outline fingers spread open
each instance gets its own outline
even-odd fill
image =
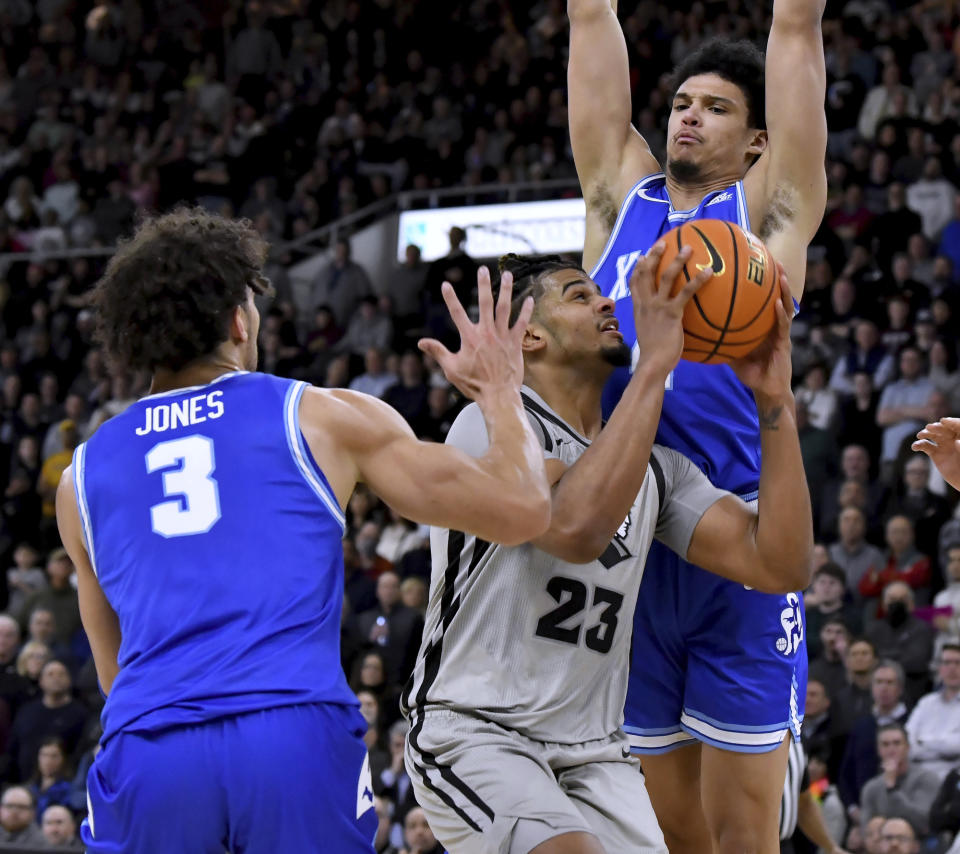
[[[528,296],[523,303],[518,318],[511,331],[517,341],[521,340],[525,330],[529,322],[533,312],[535,303],[533,296]]]
[[[498,328],[501,332],[506,332],[509,327],[509,319],[513,288],[513,275],[508,271],[504,271],[501,276],[500,283],[499,292],[497,301],[495,321]]]
[[[490,276],[489,269],[485,266],[480,267],[477,275],[478,291],[479,325],[494,324],[494,309]]]
[[[443,368],[446,362],[452,355],[452,354],[442,343],[435,339],[424,338],[418,341],[418,348],[436,361]]]
[[[452,285],[448,282],[443,282],[441,289],[442,295],[451,317],[461,337],[463,337],[472,324],[465,310],[460,302]]]

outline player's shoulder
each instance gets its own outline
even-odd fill
[[[677,470],[693,464],[688,458],[678,451],[663,445],[654,443],[651,450],[648,468],[656,474],[658,470],[664,476],[673,476]]]

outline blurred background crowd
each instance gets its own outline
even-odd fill
[[[60,546],[54,519],[54,489],[77,444],[148,389],[148,377],[110,373],[91,339],[92,318],[83,301],[104,261],[80,250],[112,246],[143,215],[186,202],[249,219],[278,247],[268,267],[277,295],[262,302],[261,369],[379,396],[397,408],[420,436],[441,442],[463,402],[414,344],[424,331],[450,339],[438,290],[444,278],[469,302],[479,262],[464,252],[464,231],[451,229],[449,254],[427,265],[414,245],[388,277],[373,277],[343,236],[311,283],[307,312],[292,297],[283,244],[399,191],[574,177],[565,109],[566,23],[563,0],[249,0],[154,0],[0,0],[0,561],[0,780],[0,844],[70,847],[85,805],[83,777],[96,749],[100,696],[79,618],[73,568]],[[960,831],[960,522],[956,495],[908,444],[921,424],[960,411],[960,3],[945,0],[830,0],[826,14],[829,202],[822,225],[810,248],[806,291],[792,331],[801,437],[818,538],[816,578],[806,596],[810,673],[804,734],[811,784],[836,836],[853,852],[947,851]],[[360,487],[348,504],[342,662],[368,721],[381,853],[441,851],[414,801],[401,756],[405,729],[397,701],[418,649],[431,572],[427,534]],[[621,1],[620,12],[631,60],[635,123],[662,159],[669,100],[665,73],[708,35],[765,39],[771,4],[729,0],[664,3]],[[886,840],[880,818],[905,818],[907,829]]]

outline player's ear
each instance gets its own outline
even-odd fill
[[[229,334],[232,341],[236,343],[246,343],[250,335],[250,320],[243,305],[238,305],[233,310],[231,317]]]
[[[532,318],[525,329],[521,345],[523,353],[533,353],[543,349],[546,345],[545,329]]]
[[[766,150],[768,143],[768,135],[766,130],[757,130],[755,129],[750,131],[750,137],[747,148],[747,155],[748,159],[752,159],[762,154]]]

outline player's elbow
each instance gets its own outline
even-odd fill
[[[603,553],[609,543],[609,537],[603,538],[596,534],[596,526],[585,526],[581,520],[572,520],[568,523],[555,515],[548,530],[534,544],[541,550],[567,563],[574,564],[588,564],[598,559]]]
[[[762,582],[755,587],[763,592],[780,595],[807,589],[812,580],[813,568],[812,550],[803,550],[802,553],[794,555],[782,554],[764,562],[762,574]]]
[[[523,501],[506,502],[494,536],[492,540],[506,546],[514,546],[535,540],[543,535],[549,529],[551,518],[551,502],[548,496],[536,497],[524,496]]]

